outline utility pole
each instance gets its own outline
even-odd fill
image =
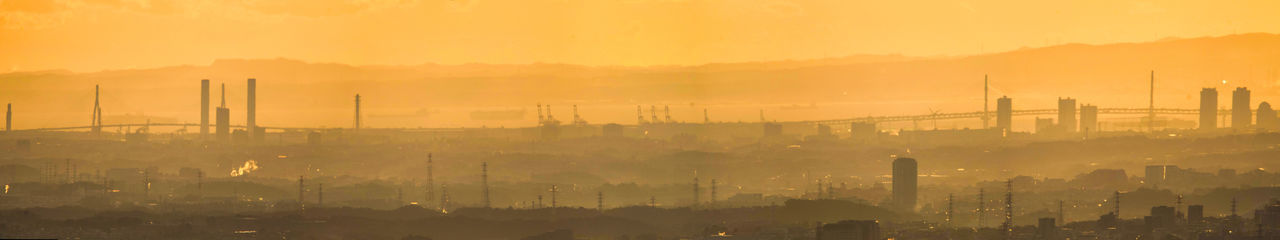
[[[656,197],[651,195],[649,206],[652,207],[656,207]]]

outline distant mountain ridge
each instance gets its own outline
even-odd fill
[[[103,85],[106,111],[154,113],[194,122],[200,78],[214,80],[214,104],[218,103],[218,83],[227,83],[228,105],[242,106],[244,78],[259,78],[259,116],[281,115],[301,118],[330,119],[310,124],[334,125],[346,120],[353,94],[367,96],[370,111],[405,114],[424,109],[526,107],[537,104],[633,106],[627,111],[609,110],[606,120],[634,119],[634,105],[677,104],[692,109],[698,106],[791,104],[826,106],[842,104],[848,107],[825,110],[833,114],[778,116],[782,119],[879,114],[921,113],[922,109],[940,109],[951,112],[980,110],[983,75],[991,78],[991,101],[1000,96],[1011,96],[1018,108],[1052,108],[1057,97],[1073,97],[1084,103],[1110,107],[1145,107],[1150,74],[1155,70],[1157,103],[1163,107],[1194,107],[1201,87],[1219,87],[1220,103],[1229,102],[1230,89],[1241,85],[1253,89],[1255,103],[1278,95],[1276,86],[1280,79],[1280,34],[1253,33],[1236,35],[1100,45],[1070,44],[972,56],[922,57],[863,55],[829,59],[641,67],[587,66],[564,64],[489,64],[381,66],[356,66],[332,63],[312,63],[287,59],[220,59],[206,66],[185,66],[78,73],[63,71],[20,72],[0,74],[0,100],[11,101],[27,110],[25,117],[39,117],[41,124],[78,123],[95,84]],[[469,126],[464,117],[459,117],[456,124]],[[447,111],[436,117],[449,118]]]

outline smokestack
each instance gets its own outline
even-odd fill
[[[356,93],[355,98],[355,109],[354,126],[354,130],[358,131],[361,125],[360,118],[360,95]]]
[[[101,130],[101,121],[102,123],[101,109],[99,103],[99,86],[95,84],[95,98],[94,107],[91,114],[93,115],[91,122],[92,129],[91,130],[95,135],[99,135]]]
[[[201,112],[200,139],[208,141],[209,129],[209,122],[210,92],[210,83],[208,79],[202,79],[201,82]]]
[[[256,79],[250,77],[247,81],[247,98],[246,115],[247,119],[246,124],[246,132],[250,139],[257,139],[257,135],[256,118]]]
[[[6,114],[5,121],[6,125],[5,126],[6,132],[12,132],[11,119],[12,121],[12,107],[10,102],[6,107]]]

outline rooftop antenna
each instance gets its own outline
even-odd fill
[[[491,208],[490,193],[488,182],[487,177],[488,179],[487,170],[487,162],[482,162],[482,180],[483,194],[482,198],[485,208]]]
[[[226,107],[225,96],[225,83],[222,83],[221,86],[221,93],[220,102],[221,100],[220,106],[221,108],[225,108]],[[358,96],[357,94],[357,98],[358,100]]]

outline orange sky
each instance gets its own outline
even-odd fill
[[[1250,32],[1280,32],[1280,0],[1218,1],[1209,0],[1157,1],[1090,0],[1068,1],[982,0],[927,1],[777,0],[379,0],[0,0],[0,72],[64,69],[79,71],[151,67],[189,64],[204,65],[220,58],[283,58],[352,64],[491,63],[557,62],[591,65],[653,65],[823,58],[857,54],[960,55],[1066,43],[1099,43],[1148,41],[1171,37],[1198,37]]]

